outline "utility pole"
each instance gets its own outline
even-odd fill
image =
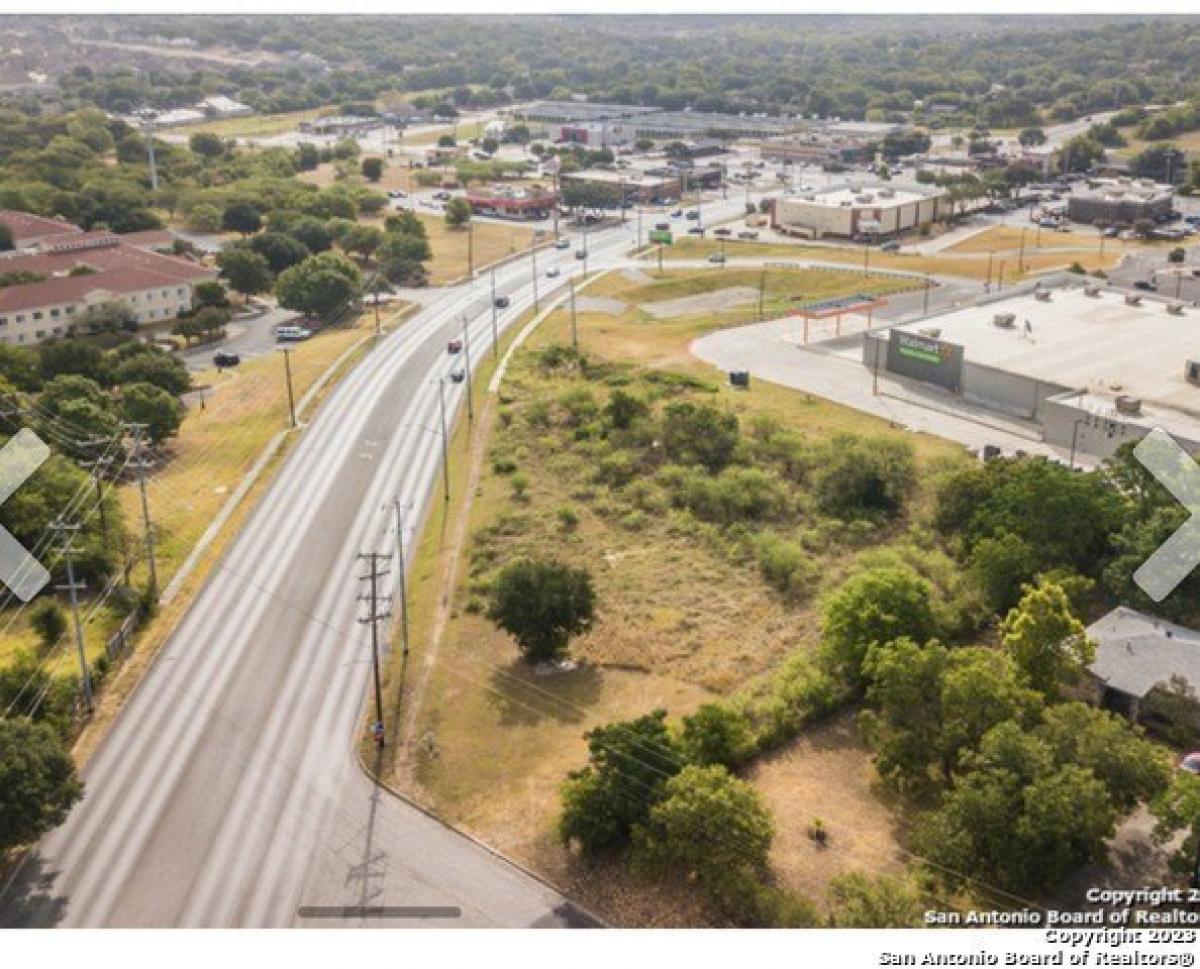
[[[765,320],[765,296],[766,274],[766,268],[764,265],[760,271],[758,301],[758,320],[761,322]]]
[[[570,300],[572,347],[578,353],[577,315],[576,310],[575,287],[573,277],[568,277]]]
[[[55,586],[59,590],[65,590],[69,592],[80,672],[81,690],[86,713],[91,713],[94,705],[92,681],[87,659],[83,626],[79,614],[78,591],[84,589],[87,585],[75,582],[74,565],[74,556],[80,551],[72,545],[74,536],[81,526],[77,524],[68,525],[60,517],[49,526],[57,533],[63,536],[63,543],[61,553],[66,562],[67,572],[67,584]]]
[[[466,397],[469,422],[473,422],[473,403],[469,329],[467,316],[465,312],[461,316],[463,329],[463,345],[466,376]]]
[[[985,285],[985,292],[990,292],[991,288],[992,273],[992,269],[994,252],[989,251],[988,255]]]
[[[473,240],[474,228],[474,223],[473,219],[468,219],[468,241],[467,250],[468,272],[468,279],[474,280]]]
[[[924,286],[922,315],[924,316],[928,314],[931,285],[931,276],[928,272],[925,277],[925,282]]]
[[[409,617],[406,587],[406,571],[404,541],[405,523],[405,514],[410,506],[402,504],[397,496],[393,501],[395,521],[397,556],[397,586],[399,591],[401,606],[402,634],[402,655],[407,658],[410,650],[409,627]]]
[[[378,601],[378,580],[391,572],[380,568],[380,563],[390,561],[392,555],[373,552],[359,554],[357,559],[369,561],[369,573],[359,577],[364,581],[369,581],[369,593],[359,596],[360,601],[369,602],[369,616],[358,618],[360,623],[370,625],[373,676],[376,711],[376,720],[372,731],[376,744],[381,748],[385,746],[384,723],[378,644],[378,622],[390,616],[390,611],[380,612]]]
[[[490,274],[491,300],[491,324],[493,341],[492,346],[493,357],[494,361],[498,359],[498,334],[496,296],[496,290],[495,269],[493,268]]]
[[[297,428],[297,422],[295,409],[292,376],[290,366],[290,348],[285,347],[280,349],[284,359],[290,419],[292,428]]]
[[[658,249],[658,270],[661,276],[663,272],[663,259],[664,247],[660,242]]]
[[[1023,273],[1024,269],[1025,236],[1027,229],[1023,226],[1021,233],[1020,243],[1018,257],[1018,266],[1017,268],[1018,274]]]
[[[113,461],[112,455],[101,454],[101,456],[88,460],[79,461],[80,465],[91,472],[96,494],[96,504],[99,515],[102,540],[106,547],[108,543],[108,535],[107,518],[104,502],[103,480]],[[79,442],[80,446],[86,447],[105,442],[92,440]]]
[[[450,495],[450,488],[448,464],[447,429],[446,414],[444,394],[444,377],[438,377],[441,438],[443,479],[444,487],[444,500],[449,503]]]
[[[642,245],[643,233],[643,207],[639,202],[638,211],[637,234],[637,247],[640,251]]]
[[[588,260],[589,256],[587,236],[587,231],[588,227],[585,219],[582,226],[582,250],[584,254],[583,259],[583,273],[586,278],[588,271]]]
[[[123,425],[133,433],[134,441],[134,455],[131,463],[137,473],[143,517],[144,537],[149,575],[149,592],[152,599],[157,599],[158,583],[152,527],[149,510],[146,486],[146,474],[149,464],[143,457],[142,446],[142,437],[146,428],[146,424],[129,422]]]

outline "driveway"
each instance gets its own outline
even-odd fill
[[[212,368],[212,358],[215,352],[220,351],[239,355],[243,360],[252,359],[272,352],[277,345],[275,338],[275,327],[293,321],[297,315],[294,311],[272,306],[262,316],[232,320],[227,328],[228,334],[224,339],[196,346],[179,353],[190,371],[202,371]]]

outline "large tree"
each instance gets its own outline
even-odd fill
[[[247,296],[263,292],[271,286],[271,272],[266,259],[248,247],[240,245],[227,247],[217,257],[221,276],[233,290]]]
[[[647,819],[634,832],[635,861],[651,870],[673,871],[688,878],[696,878],[709,892],[718,892],[746,876],[766,873],[769,849],[774,835],[774,823],[755,787],[731,775],[723,765],[688,765],[662,785],[662,797],[650,809]]]
[[[82,793],[82,786],[76,775],[74,764],[55,731],[49,725],[32,723],[19,719],[0,719],[0,851],[32,842],[61,822]]]
[[[571,774],[561,787],[562,811],[559,824],[559,833],[564,842],[576,842],[586,854],[595,854],[625,846],[635,825],[643,821],[661,796],[664,783],[684,767],[684,760],[674,743],[665,721],[665,711],[659,710],[633,720],[608,724],[585,734],[589,753],[588,766]]]
[[[488,613],[489,618],[515,639],[523,656],[531,662],[553,659],[565,650],[571,638],[591,628],[595,614],[595,595],[590,574],[586,569],[570,567],[552,559],[526,559],[510,563],[502,569],[493,586]]]
[[[1009,612],[1001,625],[1004,647],[1032,687],[1050,698],[1057,698],[1063,686],[1077,680],[1084,667],[1094,659],[1095,644],[1088,638],[1085,627],[1074,614],[1069,598],[1061,585],[1049,580],[1043,580],[1037,586],[1028,588],[1015,608]]]
[[[344,308],[361,294],[363,276],[356,266],[341,253],[324,252],[310,257],[280,274],[276,282],[275,291],[281,306],[322,318],[330,316]]]
[[[910,569],[890,566],[870,569],[854,574],[825,600],[822,610],[822,635],[825,657],[831,668],[852,685],[861,685],[863,660],[872,644],[884,644],[904,636],[921,643],[937,632],[932,603],[932,588],[928,582]]]

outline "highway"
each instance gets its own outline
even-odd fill
[[[361,623],[360,552],[393,550],[389,502],[396,496],[420,510],[441,499],[438,380],[463,362],[445,351],[468,315],[472,354],[479,361],[492,340],[489,280],[485,277],[447,292],[378,345],[342,380],[299,439],[277,476],[84,771],[86,796],[26,861],[0,901],[0,920],[7,925],[118,926],[281,926],[296,925],[566,926],[591,922],[555,891],[370,783],[354,760],[370,666],[369,630]],[[504,327],[532,303],[531,266],[524,260],[497,271],[497,289],[513,302],[499,317]],[[618,259],[630,247],[630,227],[590,233],[590,269]],[[458,908],[459,916],[363,918],[360,906]],[[542,294],[580,270],[571,251],[554,251],[565,275],[554,281],[543,276],[553,257],[539,254]],[[446,381],[447,410],[457,412],[465,387]]]

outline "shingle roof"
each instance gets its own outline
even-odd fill
[[[1144,697],[1158,684],[1167,682],[1174,676],[1181,676],[1200,691],[1200,632],[1167,622],[1125,607],[1118,607],[1088,627],[1088,634],[1096,643],[1096,657],[1089,670],[1113,689],[1138,698]]]

